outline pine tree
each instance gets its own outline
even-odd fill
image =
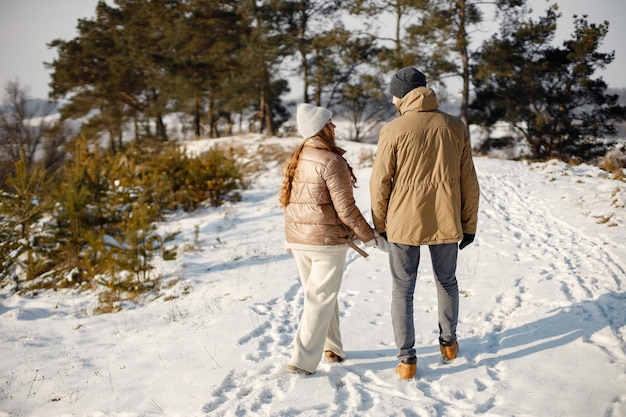
[[[49,206],[50,201],[46,193],[46,171],[38,166],[29,172],[27,157],[23,154],[21,159],[15,163],[15,173],[7,179],[8,190],[0,193],[0,282],[4,284],[11,279],[14,283],[16,291],[35,286],[34,281],[43,273],[47,271],[48,265],[45,258],[39,255],[43,238],[46,232],[45,227],[39,222]]]
[[[610,64],[614,58],[614,52],[602,53],[597,50],[602,40],[608,32],[608,21],[598,25],[588,23],[585,17],[575,17],[575,29],[571,39],[564,41],[562,47],[556,47],[551,44],[557,28],[558,10],[556,5],[546,11],[546,15],[535,21],[527,17],[526,11],[522,10],[509,14],[500,35],[495,35],[483,44],[483,48],[475,56],[476,66],[472,69],[477,98],[472,103],[474,121],[488,127],[499,121],[506,121],[522,135],[529,147],[533,158],[542,159],[553,157],[565,158],[578,157],[587,160],[605,152],[606,143],[594,138],[615,133],[615,123],[626,119],[626,108],[618,104],[616,95],[606,94],[607,84],[600,78],[592,78],[595,71]]]
[[[115,167],[111,164],[109,155],[96,147],[90,148],[86,137],[82,136],[75,141],[72,155],[55,178],[56,186],[53,193],[55,203],[52,213],[52,217],[55,223],[55,233],[56,249],[50,256],[55,265],[55,273],[58,278],[58,286],[74,286],[89,283],[94,284],[97,276],[110,266],[103,260],[107,258],[105,246],[98,241],[104,239],[106,235],[114,233],[119,216],[115,207],[110,204],[110,187],[109,180]]]

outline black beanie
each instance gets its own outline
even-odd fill
[[[414,67],[405,67],[396,73],[392,78],[390,84],[390,90],[392,95],[399,98],[403,98],[408,92],[418,87],[427,85],[426,79],[425,75]]]

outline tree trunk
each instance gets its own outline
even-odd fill
[[[160,115],[156,117],[157,121],[157,131],[161,140],[164,142],[168,141],[167,130],[166,126],[161,115]]]
[[[308,80],[308,66],[305,53],[304,51],[301,51],[301,61],[303,77],[303,100],[304,104],[309,102],[308,87],[309,87]]]
[[[462,94],[462,98],[460,112],[461,119],[467,127],[469,125],[468,105],[469,103],[469,87],[470,83],[469,64],[469,59],[467,45],[468,44],[466,29],[466,14],[465,14],[467,5],[465,0],[460,0],[459,6],[460,6],[459,40],[460,44],[460,52],[462,63],[462,77],[463,81]]]
[[[265,91],[262,89],[260,93],[258,119],[259,119],[261,124],[260,129],[261,132],[264,132],[265,128],[265,123],[266,119],[265,118],[266,108]]]
[[[271,100],[266,100],[265,105],[265,117],[266,135],[269,136],[274,136],[275,134],[275,129],[272,116],[271,105]]]
[[[201,100],[198,98],[195,99],[194,112],[194,132],[196,137],[200,137],[202,133],[201,122]]]

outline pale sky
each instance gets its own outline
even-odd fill
[[[44,98],[48,96],[50,76],[43,63],[52,61],[56,56],[56,50],[51,50],[46,47],[47,43],[57,38],[69,40],[77,36],[76,27],[79,18],[94,18],[97,0],[0,0],[0,94],[1,96],[8,81],[17,80],[21,86],[29,88],[31,97]],[[626,17],[626,0],[528,0],[535,12],[543,12],[549,4],[558,3],[562,16],[558,23],[560,38],[558,44],[565,38],[570,38],[573,30],[573,14],[581,15],[586,14],[590,23],[601,23],[605,20],[610,21],[609,32],[599,52],[615,51],[616,58],[606,71],[598,72],[611,87],[626,87],[626,26],[623,21]]]

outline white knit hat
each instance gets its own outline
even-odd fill
[[[331,118],[332,114],[330,111],[325,108],[316,106],[306,103],[300,103],[297,108],[297,125],[299,133],[306,139],[314,136],[321,131]]]

